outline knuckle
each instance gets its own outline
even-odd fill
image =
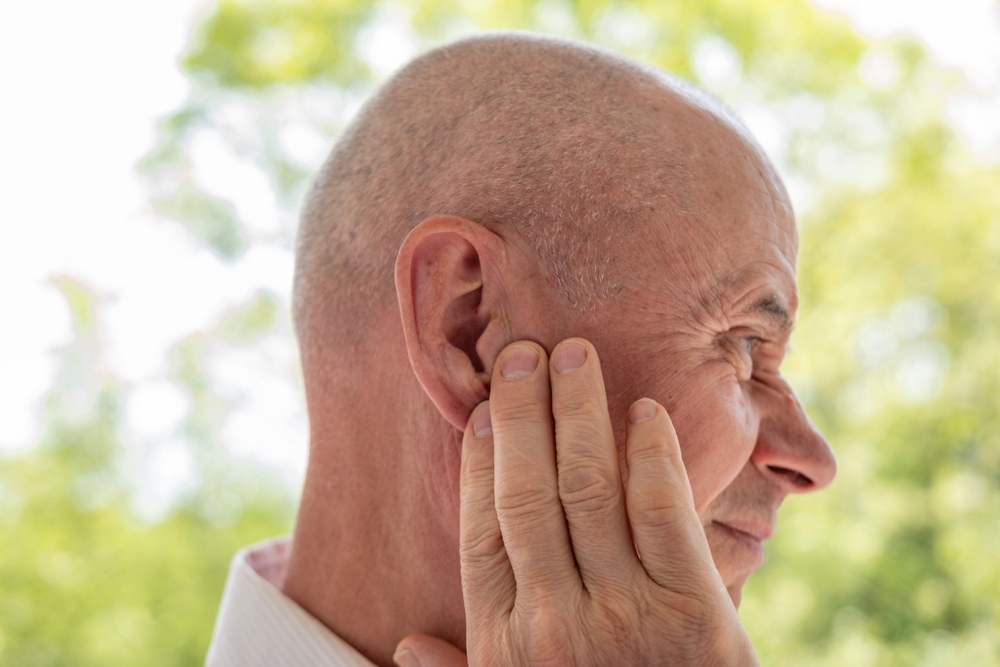
[[[692,636],[700,636],[715,628],[719,618],[717,598],[710,589],[697,588],[691,591],[682,592],[675,589],[659,587],[648,604],[659,611],[657,615],[668,617],[670,627],[675,627]]]
[[[549,489],[535,485],[524,484],[522,480],[515,479],[510,481],[498,483],[496,490],[496,507],[498,511],[509,517],[516,518],[542,514],[549,511],[559,503]]]
[[[685,499],[682,495],[675,493],[671,489],[660,486],[652,493],[643,491],[632,493],[628,503],[630,514],[634,513],[645,525],[667,525],[684,516],[687,509]]]
[[[669,450],[667,439],[663,436],[658,435],[642,439],[633,446],[633,458],[638,462],[657,462],[665,460],[669,455]]]
[[[658,475],[647,483],[639,485],[639,475],[635,474],[635,467],[630,465],[629,490],[626,495],[629,514],[633,521],[649,527],[658,528],[670,528],[687,519],[694,510],[693,503],[689,489],[682,481],[669,474]]]
[[[604,647],[613,646],[622,651],[626,651],[628,647],[635,645],[637,636],[642,630],[636,616],[617,606],[604,606],[599,617],[599,631],[596,635]]]
[[[463,467],[459,493],[463,506],[479,506],[493,495],[494,479],[494,470],[491,461],[487,464],[479,465],[467,464]]]
[[[699,638],[714,635],[718,627],[717,614],[713,612],[712,606],[703,599],[689,595],[674,594],[669,596],[666,601],[668,611],[679,633],[686,637]]]
[[[675,446],[667,434],[653,436],[644,442],[640,441],[632,446],[629,456],[630,465],[643,466],[655,466],[662,469],[667,462],[675,466],[680,456],[679,448]]]
[[[592,463],[578,463],[574,465],[567,465],[560,471],[559,476],[560,497],[565,507],[589,512],[602,510],[610,506],[617,496],[618,488],[608,471]]]
[[[594,421],[567,419],[557,416],[555,431],[557,446],[562,455],[570,454],[585,455],[604,452],[610,450],[613,436],[604,424]]]
[[[651,447],[635,448],[628,452],[626,457],[629,470],[629,478],[641,480],[643,484],[655,484],[656,488],[679,489],[687,487],[686,469],[679,455],[675,458],[670,452],[658,447]]]
[[[575,664],[576,643],[573,638],[574,633],[562,614],[553,612],[561,604],[553,599],[547,604],[543,602],[534,604],[523,616],[524,625],[517,629],[524,633],[524,650],[530,664],[541,666],[562,667]]]
[[[505,553],[502,536],[492,524],[487,526],[467,527],[463,531],[460,546],[460,553],[463,559],[477,563],[484,562],[492,562]]]
[[[465,455],[461,464],[461,473],[465,486],[473,487],[477,492],[480,487],[491,486],[494,475],[494,462],[492,456],[475,456]]]
[[[660,641],[666,641],[670,652],[680,664],[719,665],[733,664],[731,655],[727,652],[731,642],[726,641],[731,629],[726,621],[727,615],[716,600],[697,595],[688,595],[671,592],[661,592],[650,604],[652,617],[659,619],[657,624],[661,629]]]
[[[597,423],[603,417],[607,415],[607,409],[603,397],[589,387],[584,388],[575,388],[569,391],[555,392],[553,403],[553,412],[557,420],[563,420],[587,423]]]
[[[637,511],[630,507],[629,512],[630,523],[635,537],[647,544],[647,548],[657,549],[653,545],[662,545],[669,542],[679,553],[690,555],[700,549],[699,544],[704,541],[704,533],[692,508],[676,507],[669,507],[645,512]],[[651,576],[658,584],[668,587],[674,586],[667,573],[660,572]],[[689,589],[688,584],[684,584],[680,588]]]
[[[525,425],[532,426],[540,426],[547,423],[541,402],[537,400],[524,400],[532,397],[528,396],[510,400],[499,401],[495,399],[491,402],[491,418],[494,430],[504,430],[516,432]],[[549,408],[544,406],[545,411]]]

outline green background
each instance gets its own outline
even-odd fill
[[[747,585],[741,613],[764,665],[999,665],[1000,648],[1000,168],[976,161],[944,118],[947,93],[962,83],[956,74],[935,68],[919,42],[898,38],[872,44],[843,21],[800,0],[660,0],[647,2],[482,0],[402,2],[393,9],[349,0],[224,0],[207,10],[190,41],[182,64],[193,85],[190,101],[164,122],[158,146],[143,164],[153,207],[182,225],[223,261],[233,261],[256,244],[291,244],[294,213],[312,168],[286,150],[278,139],[293,107],[329,145],[349,114],[381,78],[357,49],[360,35],[391,15],[408,21],[420,48],[480,29],[525,28],[594,41],[702,83],[741,113],[763,115],[779,139],[765,142],[796,196],[802,233],[800,264],[801,315],[786,368],[812,416],[833,442],[841,464],[838,479],[826,492],[787,500],[764,567]],[[220,316],[215,326],[182,339],[170,353],[171,376],[192,398],[183,429],[197,461],[196,483],[166,517],[141,519],[131,510],[123,404],[127,389],[106,369],[101,348],[101,298],[85,285],[65,277],[57,283],[73,316],[75,341],[59,351],[60,378],[45,402],[45,435],[35,448],[0,460],[0,665],[196,665],[203,661],[231,554],[242,545],[291,530],[296,492],[268,471],[228,458],[217,436],[231,405],[215,391],[204,366],[221,349],[246,349],[276,330],[288,331],[287,296],[265,292]],[[289,217],[279,238],[265,238],[240,219],[233,205],[201,191],[191,175],[195,141],[207,131],[225,139],[243,159],[266,171]],[[889,77],[864,77],[873,60],[891,65]],[[705,52],[729,64],[720,71],[698,66]]]

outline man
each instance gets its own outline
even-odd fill
[[[294,538],[240,553],[234,561],[207,664],[369,664],[436,667],[468,664],[756,664],[756,658],[734,612],[745,580],[763,561],[762,543],[774,531],[777,508],[787,494],[823,488],[836,474],[833,455],[778,372],[797,306],[794,271],[797,237],[787,193],[759,147],[723,107],[690,85],[589,46],[506,33],[462,41],[420,56],[382,87],[344,134],[317,179],[303,213],[297,254],[295,312],[310,420],[310,458]]]

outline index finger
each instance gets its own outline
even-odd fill
[[[485,401],[474,409],[466,426],[463,438],[460,483],[461,504],[460,517],[460,550],[462,583],[469,633],[475,633],[480,628],[493,626],[496,617],[510,608],[515,592],[514,576],[504,546],[494,500],[494,456],[489,402]]]

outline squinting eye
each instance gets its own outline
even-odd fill
[[[764,339],[759,336],[745,336],[740,338],[740,342],[747,354],[751,354],[752,355],[757,346],[764,342]]]

